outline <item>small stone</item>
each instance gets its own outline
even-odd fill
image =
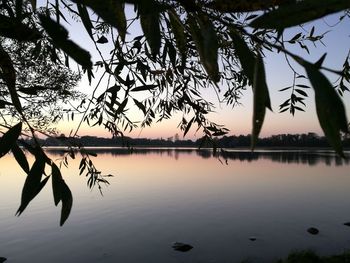
[[[179,242],[174,242],[172,246],[173,249],[177,251],[186,252],[192,249],[194,247],[192,246],[191,245]]]
[[[343,224],[346,226],[350,226],[350,222],[347,222]]]
[[[313,235],[316,235],[320,232],[319,231],[318,229],[314,227],[311,227],[307,229],[307,232]]]
[[[248,238],[250,239],[248,240],[252,241],[256,241],[257,239],[257,238],[253,236]]]
[[[0,263],[2,263],[6,261],[8,259],[4,257],[0,257]]]

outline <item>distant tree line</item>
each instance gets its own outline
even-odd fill
[[[251,135],[228,136],[224,136],[213,141],[211,140],[206,141],[205,137],[195,140],[181,140],[175,135],[175,139],[171,138],[165,139],[161,138],[159,139],[139,138],[123,137],[107,138],[92,136],[83,136],[79,138],[70,138],[62,135],[57,137],[50,137],[44,140],[40,140],[40,143],[44,146],[64,146],[69,145],[76,146],[83,145],[88,147],[91,146],[119,147],[212,147],[231,148],[250,147],[251,139]],[[260,138],[257,142],[257,147],[330,147],[330,146],[326,138],[313,133],[308,133],[306,134],[281,134],[269,136],[270,137]],[[343,145],[348,148],[350,145],[350,138],[343,138]]]

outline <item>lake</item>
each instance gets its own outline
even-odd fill
[[[30,204],[20,217],[16,217],[15,213],[20,203],[21,190],[25,180],[25,175],[9,153],[0,160],[0,256],[8,258],[8,262],[108,262],[135,263],[231,263],[249,259],[253,262],[270,262],[298,249],[312,249],[323,255],[342,252],[350,249],[350,227],[342,225],[350,220],[350,184],[349,161],[343,160],[328,151],[259,151],[252,153],[248,151],[230,151],[220,158],[214,157],[210,150],[182,149],[135,149],[132,155],[127,149],[102,149],[95,150],[99,156],[93,158],[96,166],[106,174],[115,175],[107,178],[111,184],[102,188],[103,197],[97,189],[90,190],[87,186],[87,177],[78,175],[79,158],[69,161],[69,168],[63,168],[63,177],[72,190],[74,201],[71,215],[63,227],[59,227],[60,206],[54,207],[50,180],[45,188]],[[190,243],[194,248],[186,253],[172,250],[172,242]],[[55,160],[62,157],[60,150],[51,150],[48,154]],[[308,227],[316,227],[320,231],[318,235],[312,235],[307,232]],[[350,152],[345,152],[349,158]]]

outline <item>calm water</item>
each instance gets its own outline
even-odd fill
[[[64,169],[63,174],[73,193],[74,199],[73,212],[64,227],[59,227],[60,207],[54,207],[50,180],[45,188],[20,217],[13,216],[19,206],[21,190],[26,177],[9,154],[0,160],[0,256],[7,257],[9,262],[105,262],[138,263],[215,263],[229,263],[249,259],[253,262],[267,262],[285,256],[292,250],[309,248],[324,254],[337,253],[350,249],[350,227],[344,226],[344,222],[350,221],[350,183],[349,162],[339,159],[329,152],[258,152],[253,154],[249,152],[231,152],[218,160],[208,151],[186,150],[137,150],[131,155],[125,150],[114,150],[100,149],[94,163],[106,174],[115,174],[109,180],[111,184],[103,189],[103,198],[96,189],[90,191],[86,186],[87,178],[78,175],[78,160],[70,161],[69,169]],[[173,251],[171,246],[174,241],[185,242],[195,247],[186,253]],[[311,226],[319,228],[320,232],[317,236],[310,235],[305,230]],[[61,157],[59,151],[50,151],[53,160]],[[253,236],[258,239],[253,242],[248,239]]]

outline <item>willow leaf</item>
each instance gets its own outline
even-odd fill
[[[249,81],[253,86],[254,101],[253,116],[253,128],[252,135],[251,148],[254,149],[264,121],[265,113],[267,108],[271,110],[270,100],[267,86],[265,76],[265,71],[263,61],[260,55],[255,59],[255,54],[251,51],[246,43],[241,37],[240,35],[233,30],[230,30],[230,35],[234,44],[235,49],[237,57],[240,61],[242,68]]]
[[[22,128],[22,124],[21,122],[17,124],[9,129],[0,139],[0,158],[10,151],[10,150],[16,143],[16,141],[21,133]]]
[[[266,82],[264,65],[263,60],[260,54],[257,57],[254,71],[253,90],[253,126],[252,130],[251,147],[254,151],[255,146],[263,124],[266,112],[266,108],[271,109],[269,94],[268,89]]]
[[[39,193],[46,183],[48,178],[49,177],[45,178],[46,180],[41,181],[42,176],[44,172],[45,164],[45,160],[42,155],[38,155],[28,174],[23,187],[22,192],[21,203],[19,208],[16,214],[19,216],[25,209],[32,199]]]
[[[117,116],[117,115],[122,113],[124,110],[127,104],[128,100],[128,98],[125,98],[121,104],[119,106],[115,113],[115,116]]]
[[[57,207],[58,203],[62,200],[62,189],[61,185],[63,180],[61,174],[60,170],[57,166],[57,165],[53,163],[51,164],[52,172],[52,185],[54,201],[54,202]]]
[[[73,203],[73,199],[72,194],[69,188],[63,180],[62,179],[61,188],[62,206],[61,212],[60,225],[61,226],[63,225],[68,218],[70,214]]]
[[[172,10],[168,12],[168,13],[170,20],[171,29],[174,35],[177,49],[178,49],[181,55],[182,62],[184,62],[186,59],[186,37],[183,24],[182,24],[180,19],[176,13],[176,12]]]
[[[102,1],[90,0],[73,0],[73,2],[85,5],[89,7],[99,16],[105,21],[117,29],[123,41],[125,40],[126,30],[126,19],[124,9],[124,1],[118,0],[106,0]]]
[[[255,55],[249,48],[246,43],[241,37],[240,35],[233,30],[230,30],[230,35],[234,45],[235,50],[235,54],[236,54],[241,64],[243,70],[245,74],[248,78],[251,84],[252,82],[253,84],[255,62],[256,60]]]
[[[11,149],[12,152],[17,162],[26,173],[28,174],[30,170],[29,165],[27,159],[25,155],[21,149],[17,144],[18,143],[14,143],[14,144]]]
[[[184,136],[183,134],[184,138],[190,129],[195,119],[195,117],[191,117],[193,118],[188,122],[186,127],[184,131]]]
[[[202,63],[211,80],[215,82],[219,82],[220,78],[218,66],[218,41],[217,37],[216,32],[212,23],[208,17],[204,16],[198,17],[190,16],[188,20],[189,28],[190,26],[191,35],[194,41]]]
[[[159,86],[157,85],[149,84],[151,85],[146,85],[138,86],[130,90],[130,91],[134,92],[141,91],[151,90],[156,88],[157,87]]]
[[[330,144],[334,149],[340,156],[344,157],[340,133],[342,131],[348,134],[348,122],[346,117],[345,108],[342,101],[333,87],[327,78],[320,72],[318,67],[310,63],[304,62],[304,66],[310,81],[312,85],[315,92],[315,101],[317,114],[320,125]]]
[[[91,38],[92,40],[93,38],[92,32],[93,26],[91,22],[90,17],[87,10],[85,6],[78,3],[77,6],[78,11],[83,24],[86,30]]]
[[[160,25],[159,24],[159,13],[154,11],[153,12],[145,13],[144,12],[140,14],[140,23],[148,44],[151,50],[152,55],[155,56],[159,54],[159,52],[161,45]]]
[[[63,179],[60,171],[56,164],[52,163],[51,165],[52,169],[52,184],[54,199],[54,200],[56,207],[61,200],[62,202],[61,214],[60,221],[60,226],[62,226],[68,218],[70,214],[72,206],[73,200],[72,194],[69,188]]]
[[[134,99],[133,100],[134,102],[137,107],[142,111],[145,116],[146,116],[146,112],[147,114],[145,106],[140,102],[138,100]]]

